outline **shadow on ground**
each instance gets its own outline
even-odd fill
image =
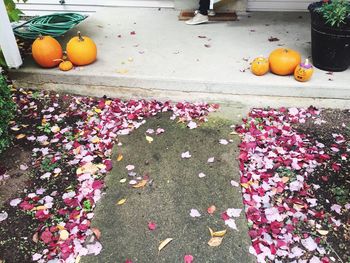
[[[194,262],[254,262],[248,251],[250,240],[247,234],[247,227],[243,212],[236,222],[239,231],[228,229],[220,247],[210,247],[206,244],[210,238],[208,227],[217,230],[227,229],[219,214],[229,208],[243,208],[240,189],[229,184],[232,179],[239,181],[239,174],[236,160],[238,137],[230,134],[230,123],[221,119],[212,119],[207,123],[196,129],[190,130],[183,125],[170,120],[168,115],[162,115],[155,118],[148,120],[146,124],[130,135],[119,137],[123,145],[114,149],[114,166],[113,170],[106,179],[107,188],[106,193],[95,211],[93,226],[99,228],[102,234],[101,241],[103,248],[101,254],[95,257],[84,257],[82,263],[99,262],[107,263],[111,262],[124,263],[127,258],[134,262],[183,262],[184,255],[191,254],[195,258]],[[148,173],[153,183],[141,189],[135,189],[128,186],[128,182],[121,184],[120,180],[124,178],[131,179],[125,167],[130,164],[135,166],[135,171],[140,175]],[[145,138],[146,130],[150,128],[155,130],[159,127],[165,129],[165,133],[158,135],[151,135],[155,140],[150,144]],[[160,242],[167,238],[174,238],[159,254],[158,249]],[[192,208],[197,209],[202,215],[198,218],[192,218],[189,213]],[[218,144],[219,139],[233,139],[234,143],[227,145]],[[148,221],[154,221],[158,226],[153,232],[148,229]],[[210,205],[215,205],[217,210],[212,216],[206,212]],[[192,157],[188,159],[181,159],[181,153],[189,151]],[[125,205],[116,205],[117,201],[126,197]],[[123,159],[117,163],[116,158],[119,153],[123,154]],[[215,157],[215,162],[210,164],[206,161],[211,157]],[[201,172],[207,175],[203,179],[197,175]]]

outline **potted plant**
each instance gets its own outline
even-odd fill
[[[350,2],[347,0],[324,0],[319,2],[315,2],[309,5],[308,9],[311,15],[311,32],[312,54],[313,64],[318,68],[329,71],[344,71],[349,67],[350,63]]]

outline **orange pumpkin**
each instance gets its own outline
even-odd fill
[[[60,44],[57,40],[50,36],[40,36],[33,42],[32,47],[32,54],[33,58],[36,62],[38,64],[42,67],[47,68],[51,68],[57,66],[60,62],[59,60],[61,59],[63,54],[61,45]]]
[[[307,58],[305,61],[305,63],[301,63],[296,67],[294,72],[294,76],[296,80],[301,82],[305,82],[311,79],[314,70],[312,65],[309,62]]]
[[[271,53],[269,57],[270,69],[274,74],[281,75],[289,75],[293,74],[296,67],[301,62],[301,58],[300,54],[296,51],[288,48],[279,48],[277,49],[276,49]]]
[[[73,64],[80,66],[87,65],[92,63],[96,60],[97,54],[97,49],[96,45],[92,39],[83,35],[82,37],[80,32],[78,32],[78,36],[74,37],[68,42],[66,50],[68,58]]]
[[[259,76],[261,76],[265,74],[269,71],[269,64],[268,59],[264,58],[263,56],[259,56],[252,61],[251,66],[251,72],[256,75]]]
[[[59,69],[62,71],[68,71],[72,69],[73,68],[73,64],[69,61],[65,61],[61,60],[63,61],[59,64]]]

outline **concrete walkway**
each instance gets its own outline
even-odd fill
[[[191,130],[180,124],[170,120],[167,114],[150,120],[129,136],[121,136],[120,141],[123,145],[114,149],[114,167],[111,173],[107,177],[107,191],[95,210],[95,216],[92,224],[102,232],[101,241],[103,249],[100,255],[81,259],[83,263],[95,263],[124,262],[128,259],[135,263],[140,262],[164,262],[168,263],[183,262],[184,255],[189,254],[193,255],[195,262],[206,262],[211,263],[226,262],[254,263],[254,258],[248,252],[250,241],[245,216],[243,210],[239,217],[235,219],[238,231],[227,227],[220,215],[228,208],[243,208],[240,188],[231,186],[230,181],[234,180],[239,181],[239,173],[238,164],[236,160],[238,136],[230,135],[232,122],[223,119],[213,118],[207,123],[197,129]],[[127,165],[135,165],[134,172],[141,176],[148,173],[149,182],[145,187],[136,189],[128,186],[128,182],[134,178],[128,176]],[[210,240],[209,226],[216,231],[228,229],[221,245],[217,247],[211,247],[206,243]],[[151,135],[154,140],[151,144],[145,139],[146,129],[155,129],[162,128],[166,131],[159,135]],[[165,247],[162,251],[158,252],[159,243],[166,238],[173,238],[172,242]],[[200,217],[194,218],[190,216],[190,209],[196,209],[201,213]],[[234,142],[227,145],[220,145],[218,140],[232,138]],[[207,208],[214,204],[217,209],[212,216],[207,213]],[[181,153],[189,151],[192,157],[188,159],[181,159]],[[147,228],[150,221],[155,222],[158,227],[152,231]],[[126,198],[126,202],[122,205],[117,205],[118,200]],[[118,154],[122,154],[123,158],[120,162],[116,161]],[[206,161],[211,157],[215,157],[213,164]],[[204,173],[206,177],[200,178],[198,173]],[[119,181],[124,178],[128,179],[124,184]]]
[[[311,55],[309,13],[254,13],[240,17],[238,22],[219,22],[196,26],[188,26],[178,21],[177,17],[179,12],[171,9],[152,9],[108,8],[100,11],[88,19],[77,28],[95,40],[98,46],[98,61],[92,65],[61,73],[58,69],[39,69],[29,57],[21,70],[12,72],[13,78],[23,86],[44,88],[98,96],[105,94],[115,97],[157,97],[158,99],[195,100],[199,99],[223,102],[242,101],[250,106],[269,105],[294,105],[307,106],[311,104],[327,107],[335,104],[339,107],[346,107],[350,98],[350,70],[330,75],[323,71],[316,70],[313,79],[306,83],[299,83],[292,77],[281,77],[270,74],[263,77],[256,77],[247,70],[250,60],[259,55],[267,55],[274,49],[281,46],[297,49],[305,59]],[[64,45],[76,30],[72,30],[69,35],[59,41]],[[270,37],[278,38],[278,41],[269,42]]]

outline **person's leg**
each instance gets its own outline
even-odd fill
[[[208,16],[208,11],[210,4],[210,0],[200,0],[199,5],[200,5],[199,10],[200,11],[196,12],[194,17],[186,22],[186,24],[191,25],[196,25],[206,23],[209,21]]]
[[[210,0],[200,0],[199,3],[199,12],[203,15],[207,15],[208,13],[208,11],[210,7]]]

